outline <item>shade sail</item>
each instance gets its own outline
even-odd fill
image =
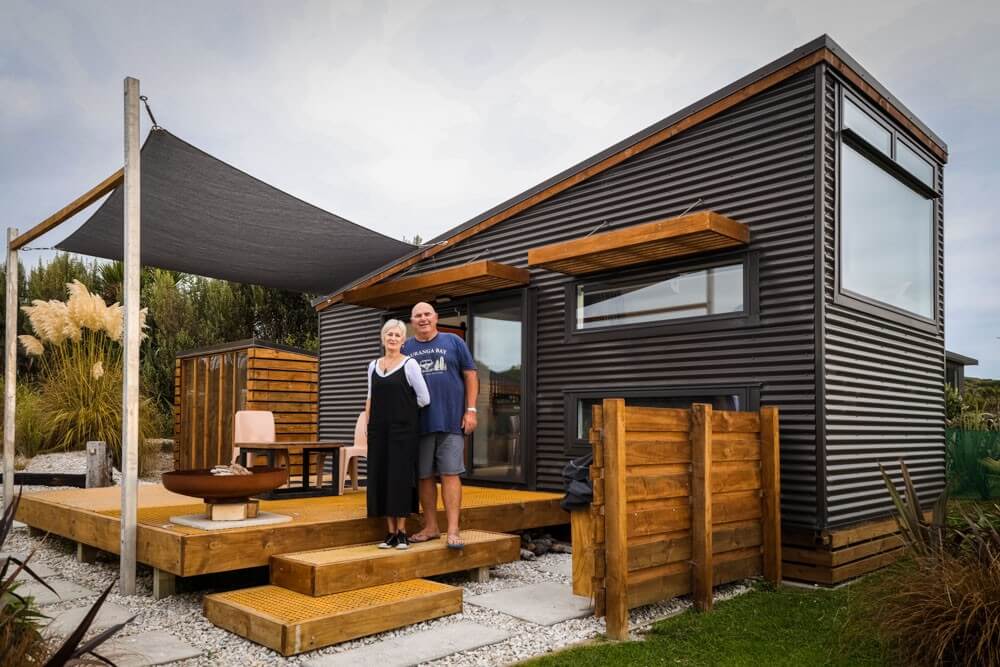
[[[412,250],[413,246],[372,231],[289,195],[237,169],[161,129],[151,131],[141,150],[141,264],[245,283],[311,293],[326,293]],[[58,245],[58,249],[120,261],[123,253],[123,188],[119,186],[78,230]]]

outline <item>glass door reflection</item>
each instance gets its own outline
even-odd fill
[[[479,392],[477,401],[478,423],[472,438],[470,477],[502,481],[519,481],[523,479],[521,443],[522,439],[522,382],[523,338],[522,305],[520,297],[505,299],[473,305],[471,326],[473,349],[479,380]]]

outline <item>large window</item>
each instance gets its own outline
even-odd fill
[[[935,222],[934,217],[933,166],[893,132],[873,120],[871,116],[845,94],[843,101],[843,127],[840,163],[840,287],[844,293],[928,320],[935,318]]]
[[[576,285],[575,330],[582,331],[648,324],[674,320],[712,316],[739,315],[745,313],[745,292],[744,285],[745,263],[741,262],[634,281],[603,281]]]
[[[692,387],[670,387],[647,389],[619,389],[587,391],[573,391],[565,393],[566,423],[567,433],[566,444],[567,454],[574,455],[589,451],[589,431],[591,427],[593,407],[602,404],[604,398],[624,398],[627,406],[667,408],[688,408],[695,403],[707,403],[719,410],[757,410],[759,389],[745,386],[706,386]]]

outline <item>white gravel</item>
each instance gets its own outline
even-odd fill
[[[120,633],[129,635],[152,630],[166,631],[202,650],[202,657],[175,663],[187,667],[295,665],[317,656],[340,652],[382,640],[466,620],[502,629],[511,635],[507,640],[476,650],[452,655],[432,663],[438,665],[506,665],[599,637],[605,632],[605,620],[592,617],[571,620],[548,627],[538,626],[499,612],[466,604],[461,614],[426,622],[289,658],[215,627],[206,620],[201,610],[202,591],[181,593],[159,601],[151,599],[151,570],[140,564],[138,574],[138,596],[125,597],[113,592],[108,599],[133,611],[137,617]],[[32,560],[49,565],[61,577],[96,591],[92,597],[49,606],[43,610],[49,613],[82,605],[96,598],[96,594],[117,580],[117,556],[101,553],[96,563],[84,564],[75,561],[75,543],[58,537],[38,538],[30,536],[27,530],[16,530],[2,549],[9,552],[37,551]],[[481,584],[464,581],[463,574],[434,578],[464,588],[466,597],[550,580],[570,585],[571,577],[556,573],[571,561],[572,555],[551,553],[532,561],[521,561],[494,567],[490,581]],[[630,620],[634,635],[655,620],[671,616],[690,607],[688,598],[678,598],[632,610]],[[81,473],[79,452],[35,457],[27,468],[30,472],[56,471]],[[746,581],[717,588],[716,599],[725,599],[747,592],[750,587]],[[26,487],[25,491],[42,489]]]

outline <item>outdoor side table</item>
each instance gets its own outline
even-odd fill
[[[302,474],[300,484],[294,486],[290,475],[288,486],[258,496],[264,499],[296,498],[333,495],[339,495],[339,453],[346,443],[335,441],[290,441],[288,442],[264,442],[234,443],[234,447],[239,447],[243,466],[248,467],[253,464],[251,457],[256,454],[266,455],[269,466],[273,467],[283,458],[286,467],[290,469],[290,451],[295,450],[302,450]],[[332,456],[335,463],[330,485],[326,486],[322,484],[323,466],[326,456]],[[313,486],[310,479],[311,475],[312,461],[314,455],[316,460],[317,485]]]

